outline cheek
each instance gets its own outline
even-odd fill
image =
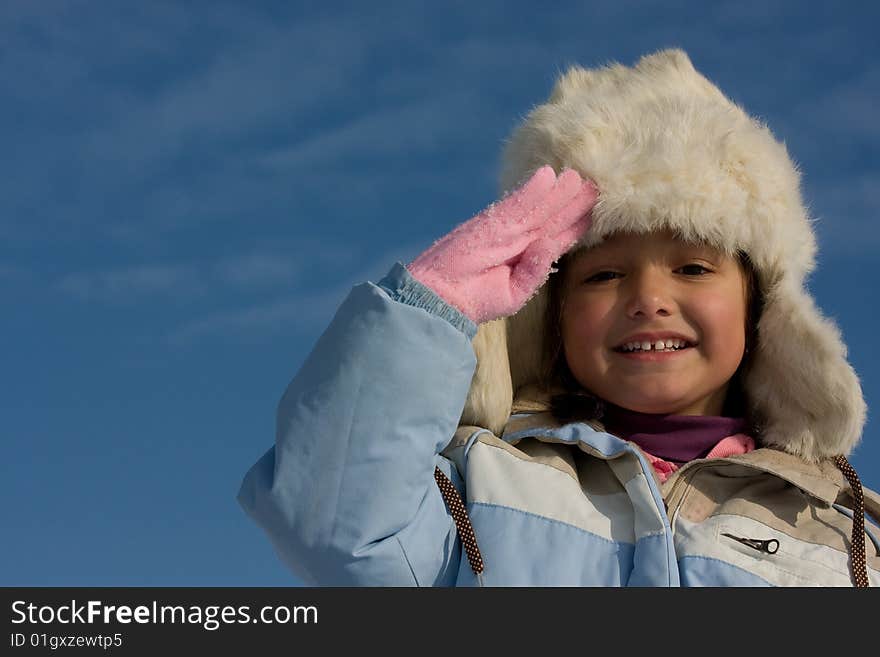
[[[738,294],[719,294],[703,296],[694,307],[699,319],[703,333],[703,338],[707,345],[717,353],[721,354],[725,353],[730,354],[732,358],[741,356],[745,343],[745,304]]]
[[[609,311],[605,304],[594,301],[587,303],[579,301],[567,304],[562,317],[562,336],[566,351],[569,357],[576,356],[586,356],[602,347],[607,330]]]

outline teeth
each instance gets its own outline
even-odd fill
[[[653,349],[654,351],[675,350],[685,347],[687,344],[683,339],[671,339],[658,340],[653,344],[648,341],[626,343],[622,347],[622,351],[648,351]]]

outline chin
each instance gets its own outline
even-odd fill
[[[649,414],[662,414],[666,415],[687,414],[694,414],[683,412],[689,405],[687,402],[663,400],[643,400],[639,401],[629,400],[624,400],[618,401],[610,400],[616,405],[620,407],[631,411]]]

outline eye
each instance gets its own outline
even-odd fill
[[[708,273],[712,271],[699,264],[689,264],[682,267],[678,270],[682,272],[688,276],[701,276]]]
[[[598,282],[604,282],[612,279],[610,278],[612,277],[621,275],[619,273],[611,271],[601,271],[585,279],[585,283]]]

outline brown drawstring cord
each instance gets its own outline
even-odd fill
[[[451,513],[471,567],[476,576],[482,573],[484,567],[482,558],[471,523],[467,514],[466,508],[453,484],[439,468],[435,466],[434,476],[446,504]]]
[[[850,485],[854,502],[852,536],[850,550],[851,565],[853,581],[856,587],[869,587],[866,565],[864,516],[865,512],[863,491],[858,475],[846,458],[841,454],[834,458],[836,464],[848,481]]]

